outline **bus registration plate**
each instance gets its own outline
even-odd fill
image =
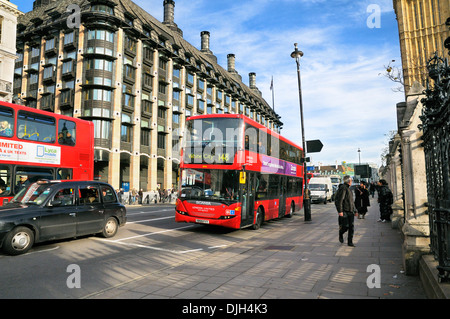
[[[196,223],[207,224],[209,224],[209,220],[196,219]]]

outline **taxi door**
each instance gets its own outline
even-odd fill
[[[91,184],[80,185],[78,191],[78,199],[77,222],[76,232],[78,236],[83,235],[94,234],[102,231],[105,221],[105,210],[101,200],[99,187],[97,183],[93,183]]]

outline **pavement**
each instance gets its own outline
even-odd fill
[[[371,205],[364,219],[355,219],[354,247],[347,246],[346,235],[344,245],[338,241],[338,221],[334,203],[329,203],[325,210],[317,204],[312,204],[312,221],[304,222],[303,209],[292,217],[265,222],[260,230],[256,231],[248,229],[242,231],[249,235],[246,240],[207,252],[187,254],[166,268],[149,272],[139,277],[96,294],[85,296],[89,299],[181,299],[200,300],[213,299],[217,300],[278,299],[426,299],[427,297],[419,276],[406,276],[402,264],[402,243],[400,231],[392,228],[390,222],[382,223],[377,221],[379,217],[379,207],[375,198],[371,198]]]

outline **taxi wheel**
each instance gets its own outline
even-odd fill
[[[110,217],[106,222],[102,232],[102,236],[106,238],[114,237],[117,232],[118,228],[118,224],[117,220],[113,217]]]
[[[26,253],[34,244],[34,235],[33,231],[26,227],[17,227],[10,231],[6,236],[3,245],[3,249],[7,254],[12,255],[18,255]]]

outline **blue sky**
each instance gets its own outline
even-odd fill
[[[227,69],[227,54],[232,53],[236,55],[236,69],[248,86],[248,73],[256,72],[256,84],[268,103],[272,106],[272,95],[270,84],[272,76],[274,80],[275,110],[280,116],[283,123],[282,134],[298,144],[302,144],[296,64],[290,56],[296,42],[304,54],[301,63],[301,77],[306,141],[320,139],[324,145],[322,152],[308,154],[312,161],[310,165],[334,165],[343,162],[358,162],[358,148],[360,148],[361,163],[370,162],[381,164],[381,154],[387,146],[389,132],[396,130],[396,104],[404,99],[404,94],[392,90],[396,85],[382,76],[384,66],[394,59],[397,66],[401,66],[398,30],[391,0],[213,0],[175,0],[175,21],[184,34],[184,38],[200,50],[200,31],[211,32],[210,48],[217,57],[221,66]],[[159,21],[163,21],[163,0],[134,0]],[[32,0],[12,0],[23,13],[32,10]],[[379,11],[379,20],[374,20],[374,10],[368,10],[375,6]],[[380,23],[374,28],[369,27],[371,21]]]

